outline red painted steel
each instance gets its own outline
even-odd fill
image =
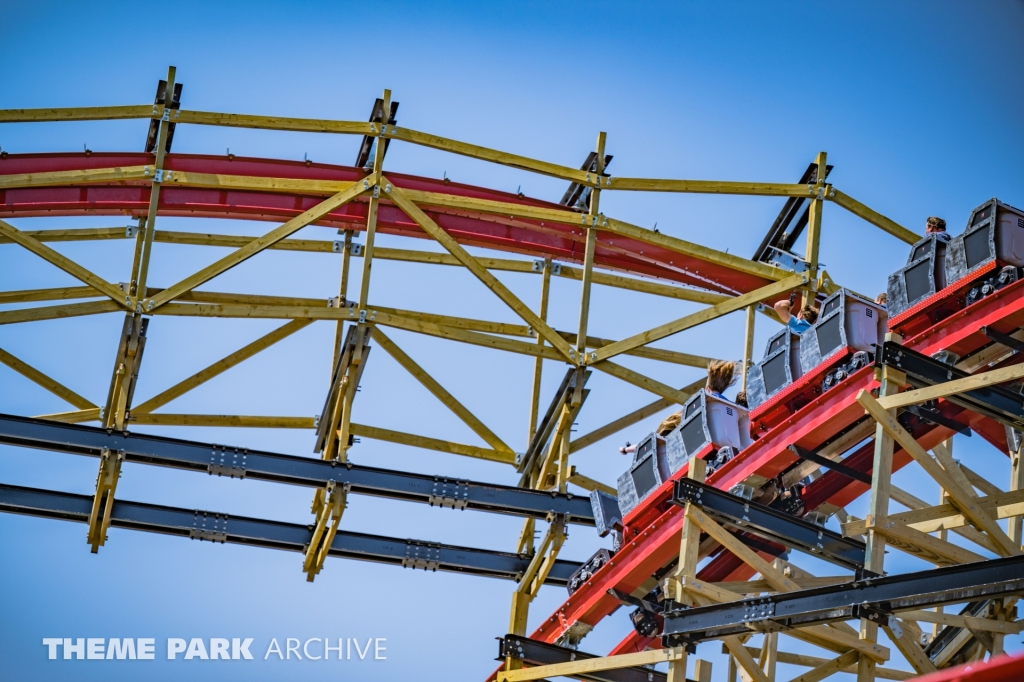
[[[436,206],[424,208],[427,214],[462,244],[581,264],[587,235],[583,227]],[[766,285],[771,281],[647,243],[601,231],[598,235],[595,265],[604,268],[648,276],[728,294],[747,292]],[[147,213],[150,191],[148,179],[124,182],[21,188],[0,190],[0,217],[103,215],[143,216]],[[173,181],[162,184],[158,215],[216,218],[234,218],[283,222],[318,204],[325,197],[295,192],[248,191],[175,185]],[[164,166],[169,171],[311,180],[354,181],[367,175],[358,168],[267,159],[179,154],[168,154]],[[50,154],[10,155],[0,158],[0,175],[139,166],[152,163],[152,155],[141,153]],[[399,188],[440,193],[561,210],[566,207],[513,194],[453,182],[387,172],[387,177]],[[380,232],[429,239],[409,217],[382,198],[378,218]],[[363,198],[329,213],[315,225],[360,230],[365,228],[367,205]]]
[[[913,678],[917,682],[1018,682],[1024,679],[1024,654],[998,656],[984,662],[971,663]]]

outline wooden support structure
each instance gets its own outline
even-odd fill
[[[98,405],[3,349],[0,361],[70,404],[74,410],[45,416],[64,423],[97,422],[114,432],[145,426],[315,429],[315,452],[342,467],[358,437],[516,467],[522,487],[564,494],[572,486],[613,495],[617,490],[577,471],[571,455],[685,402],[704,386],[704,376],[682,388],[660,368],[705,367],[711,358],[653,344],[741,310],[746,314],[742,347],[723,348],[717,357],[742,357],[741,390],[753,361],[756,312],[793,291],[830,294],[839,288],[820,264],[825,202],[834,203],[903,242],[915,243],[917,235],[825,182],[826,153],[815,157],[816,178],[805,183],[746,182],[609,176],[605,167],[606,133],[598,134],[594,158],[581,169],[396,126],[388,117],[356,122],[182,110],[171,106],[177,73],[170,67],[162,100],[153,105],[0,111],[0,123],[150,119],[158,140],[152,154],[116,167],[65,166],[0,174],[0,190],[7,192],[117,189],[145,192],[127,212],[138,219],[138,226],[22,230],[0,220],[0,243],[23,248],[78,280],[76,285],[0,292],[0,304],[24,306],[0,311],[0,326],[123,312],[124,320],[106,402]],[[814,454],[837,462],[856,447],[873,447],[870,496],[865,520],[842,517],[844,534],[867,537],[865,570],[882,574],[887,546],[943,566],[1020,553],[1024,528],[1024,469],[1017,446],[1011,446],[1010,482],[1003,488],[953,460],[950,444],[924,448],[896,418],[901,408],[1024,378],[1024,364],[1005,366],[1006,348],[984,348],[965,361],[975,375],[901,393],[907,377],[890,366],[877,370],[878,397],[867,382],[855,400],[867,412],[814,446]],[[878,641],[879,626],[918,675],[946,665],[955,654],[924,655],[918,622],[962,629],[955,642],[980,642],[971,655],[1002,652],[1005,637],[1022,631],[1013,616],[1014,598],[993,602],[987,617],[918,609],[864,618],[858,630],[843,622],[722,637],[732,674],[760,682],[777,680],[780,665],[804,666],[799,682],[822,680],[835,673],[856,671],[859,681],[908,678],[910,673],[879,665],[891,655]],[[689,502],[681,512],[667,505],[641,512],[661,515],[648,530],[638,526],[610,562],[628,562],[629,547],[658,532],[680,542],[678,559],[622,581],[641,599],[660,582],[668,595],[689,607],[736,601],[748,595],[816,588],[847,581],[851,576],[814,576],[775,556]],[[807,208],[806,271],[800,273],[706,247],[602,214],[602,200],[616,190],[789,198]],[[330,381],[321,416],[163,413],[161,408],[318,320],[334,331]],[[438,340],[524,356],[530,366],[527,453],[521,454],[480,420],[478,406],[455,398],[443,373],[431,374],[393,328]],[[166,151],[171,127],[181,124],[361,136],[375,142],[371,168],[317,166],[306,173],[268,159],[262,170],[238,171],[202,156],[185,163]],[[132,402],[152,317],[279,319],[282,325],[135,406]],[[476,445],[352,421],[355,398],[373,345],[378,345],[481,439]],[[589,204],[571,206],[384,170],[384,149],[390,144],[410,144],[566,181],[589,193]],[[462,268],[489,289],[516,318],[461,316],[458,311],[408,310],[369,294],[375,260]],[[338,290],[295,296],[200,290],[211,280],[267,250],[341,255]],[[277,225],[249,236],[156,229],[158,220],[183,213],[169,201],[171,186],[188,192],[270,197],[281,206],[219,204],[216,214],[236,217],[241,209]],[[526,568],[513,595],[508,632],[525,637],[530,606],[555,567],[566,540],[566,518],[552,515],[538,542],[538,518],[525,521],[515,547]],[[621,340],[590,335],[598,315],[623,315],[601,308],[595,285],[703,306]],[[686,681],[688,653],[672,647],[523,669],[520,659],[508,658],[497,682],[569,676],[590,679],[604,670],[668,663],[668,682]],[[310,540],[303,550],[303,570],[310,581],[322,570],[347,504],[347,488],[332,481],[314,494]],[[592,368],[651,393],[656,399],[612,421],[586,425],[587,378]],[[129,282],[118,286],[48,246],[49,242],[99,242],[135,238]],[[155,243],[232,249],[181,281],[150,284]],[[124,453],[102,452],[87,537],[94,553],[105,541]],[[765,459],[733,481],[784,489],[818,473],[824,460],[805,459],[779,468]],[[929,504],[891,484],[895,448],[899,447],[943,489],[939,504]],[[565,302],[554,300],[553,277],[580,284],[576,329],[558,328]],[[545,360],[563,364],[567,380],[545,416],[540,401]],[[714,563],[736,560],[735,576],[703,582],[697,569],[714,551]],[[540,300],[534,310],[513,293],[524,275],[540,275]],[[709,477],[705,459],[691,458],[687,477],[716,484],[734,474],[722,467]],[[778,647],[788,636],[827,651],[828,657],[788,653]],[[382,234],[388,239],[425,238],[436,251],[375,245]],[[601,607],[592,602],[565,624],[587,626]],[[711,664],[698,658],[691,678],[711,682]],[[506,388],[488,383],[485,400],[505,401]],[[355,263],[362,264],[357,293],[349,285]],[[775,435],[761,433],[757,446],[770,451]],[[326,228],[339,231],[337,241],[315,235]],[[792,438],[800,446],[816,436],[805,431]],[[949,540],[950,532],[972,542],[968,548]],[[591,430],[571,439],[577,420]],[[862,457],[848,473],[868,473]],[[383,91],[383,112],[390,112],[391,91]],[[909,509],[891,514],[890,499]],[[827,502],[818,511],[837,511]]]

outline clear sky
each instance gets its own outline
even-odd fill
[[[613,175],[793,182],[818,151],[828,151],[835,186],[920,233],[927,215],[944,216],[955,235],[974,207],[992,196],[1024,206],[1024,4],[1018,1],[862,3],[434,3],[17,3],[0,1],[0,109],[148,103],[171,63],[184,87],[183,108],[363,121],[381,90],[391,88],[404,126],[568,165],[580,164],[600,131],[607,131]],[[298,555],[115,530],[97,555],[89,554],[83,525],[0,515],[0,679],[271,679],[324,674],[352,680],[484,679],[506,625],[512,583],[332,559],[309,585]],[[320,412],[328,379],[333,327],[319,322],[165,408],[169,412],[310,416]],[[387,638],[386,661],[119,662],[47,661],[43,637],[154,637],[201,637],[253,637],[258,660],[272,638]],[[532,361],[395,332],[391,336],[518,451],[524,449]],[[783,200],[610,193],[601,202],[606,214],[739,255],[751,256]],[[108,316],[0,327],[0,345],[98,403],[105,398],[122,317]],[[118,497],[308,524],[309,491],[126,465]],[[152,323],[137,395],[144,400],[278,325],[273,322],[157,318]],[[520,524],[516,519],[353,497],[342,524],[346,529],[512,551]],[[476,444],[480,441],[380,350],[369,363],[354,415],[359,422]],[[370,300],[382,305],[515,322],[513,314],[462,271],[379,262],[374,269]],[[831,204],[825,210],[821,259],[837,282],[872,295],[905,260],[907,246]],[[352,163],[357,138],[181,126],[174,151]],[[337,294],[339,260],[334,255],[267,253],[211,282],[205,289],[325,298]],[[142,150],[147,123],[137,121],[0,125],[0,149],[10,152]],[[424,149],[394,144],[385,169],[457,180],[557,201],[565,183]],[[0,481],[89,494],[94,487],[96,460],[2,447]],[[350,454],[359,463],[505,483],[518,480],[510,467],[363,440]],[[591,334],[618,339],[686,314],[692,306],[596,289]],[[168,435],[309,455],[312,432],[138,428]],[[648,393],[597,375],[576,433],[584,433],[651,400]],[[10,244],[0,247],[0,291],[70,285],[74,280]],[[740,314],[666,340],[663,347],[717,357],[740,357]],[[68,410],[66,404],[0,365],[0,412],[34,415]],[[127,280],[132,253],[128,241],[57,246],[112,282]],[[649,431],[657,418],[573,456],[581,472],[609,483],[627,466],[616,447]],[[150,283],[165,286],[222,255],[215,250],[157,245]],[[1001,485],[1008,479],[1008,460],[975,437],[957,439],[956,455]],[[557,327],[575,329],[579,284],[555,282],[551,317]],[[268,224],[161,218],[161,228],[259,234]],[[585,639],[582,649],[603,654],[629,631],[623,609]],[[15,219],[21,229],[123,225],[124,218]],[[582,561],[603,543],[591,530],[574,529],[562,555]],[[657,368],[639,361],[629,365],[678,386],[697,378],[697,370]],[[531,629],[565,598],[562,588],[545,588],[531,609]],[[539,279],[524,275],[502,279],[528,302],[539,296]],[[930,501],[939,493],[919,476],[905,471],[896,482]],[[912,571],[926,566],[893,551],[889,568]],[[551,395],[563,369],[546,367],[545,396]],[[777,326],[760,318],[756,353]],[[430,244],[382,238],[380,245],[427,249]],[[312,227],[298,236],[332,240],[334,231]],[[721,660],[709,644],[700,656]]]

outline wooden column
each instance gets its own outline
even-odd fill
[[[892,460],[894,449],[894,439],[878,424],[875,433],[874,454],[868,516],[869,526],[876,524],[888,516],[889,502],[891,491]],[[867,544],[865,560],[865,569],[879,574],[883,573],[885,549],[885,539],[881,534],[869,529],[867,537]],[[883,397],[895,394],[906,381],[905,375],[892,367],[884,367],[879,370],[880,383],[879,396]],[[858,660],[858,682],[874,682],[876,662],[867,656],[860,656]],[[872,642],[877,641],[878,625],[866,619],[861,619],[860,638]],[[889,332],[886,336],[886,341],[902,342],[902,337]],[[895,416],[895,409],[890,412]]]

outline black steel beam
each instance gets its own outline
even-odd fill
[[[698,505],[702,511],[718,522],[780,544],[812,554],[837,565],[856,570],[863,567],[865,554],[865,544],[809,522],[794,517],[775,509],[730,494],[694,480],[684,478],[676,481],[673,502],[681,507],[689,502]]]
[[[570,523],[594,526],[593,512],[588,496],[540,491],[417,474],[289,455],[126,432],[109,431],[99,428],[0,414],[0,443],[96,457],[106,448],[113,452],[124,451],[126,462],[163,466],[237,478],[247,478],[322,489],[330,481],[349,486],[354,493],[455,508],[477,510],[543,519],[550,514],[563,514]]]
[[[971,376],[970,374],[932,358],[908,349],[898,343],[884,342],[878,362],[883,365],[894,367],[906,373],[908,383],[914,388],[927,387]],[[993,385],[946,396],[944,399],[982,415],[987,416],[1013,428],[1024,429],[1024,396],[999,386]]]
[[[527,668],[596,658],[600,656],[519,636],[509,634],[499,640],[499,655],[497,660],[504,661],[507,656],[521,660]],[[634,667],[577,674],[572,678],[598,682],[666,682],[668,675],[650,668]]]
[[[113,506],[110,526],[117,528],[153,532],[216,542],[240,544],[302,553],[312,538],[312,526],[234,516],[202,511],[117,500]],[[329,556],[400,565],[406,567],[459,572],[483,576],[516,580],[527,570],[531,556],[359,533],[338,531],[329,550]],[[5,512],[88,523],[93,500],[92,496],[0,484],[0,512]],[[557,560],[545,583],[564,586],[580,564],[576,562]]]
[[[846,466],[840,462],[835,461],[794,444],[791,444],[788,449],[800,458],[817,464],[822,467],[830,469],[851,479],[871,485],[871,477],[867,474]]]
[[[886,613],[1009,596],[1024,593],[1024,556],[1014,556],[899,575],[869,578],[838,585],[753,598],[710,606],[666,613],[662,641],[667,647],[749,632],[751,628],[769,631],[852,619],[873,611]]]
[[[770,255],[769,249],[774,247],[786,251],[790,251],[796,240],[805,228],[808,220],[809,199],[798,197],[792,197],[787,199],[782,209],[753,256],[752,260],[759,261],[766,261]],[[799,184],[810,184],[817,181],[817,163],[811,162],[800,178]],[[826,165],[825,179],[833,169],[833,165]]]

